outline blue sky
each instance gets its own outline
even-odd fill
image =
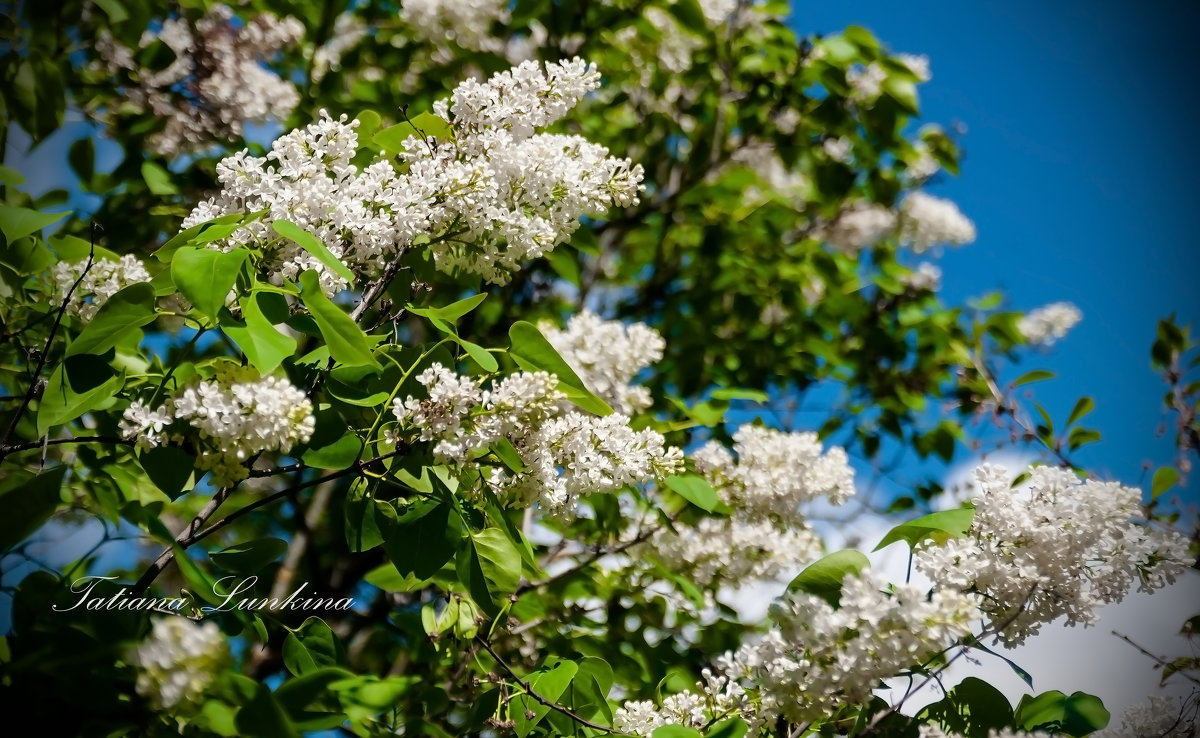
[[[1039,366],[1056,372],[1058,379],[1032,386],[1055,419],[1064,419],[1079,395],[1092,395],[1098,404],[1088,424],[1101,430],[1105,440],[1082,450],[1079,458],[1098,473],[1148,487],[1143,461],[1165,466],[1173,458],[1170,437],[1155,438],[1164,386],[1151,370],[1148,353],[1158,319],[1176,312],[1179,322],[1200,325],[1200,301],[1194,288],[1200,265],[1194,221],[1196,189],[1192,176],[1200,164],[1200,153],[1189,136],[1200,128],[1200,110],[1184,80],[1190,78],[1195,13],[1182,2],[1135,4],[1101,0],[975,2],[797,1],[791,23],[800,33],[833,33],[852,23],[868,28],[893,50],[929,55],[934,78],[921,88],[924,118],[947,125],[963,123],[965,157],[960,177],[940,180],[930,191],[955,200],[979,228],[978,242],[943,256],[943,295],[951,305],[998,287],[1010,297],[1009,307],[1024,311],[1055,300],[1069,300],[1084,310],[1084,321],[1046,355],[1030,358],[1008,378]],[[1198,484],[1191,482],[1187,493],[1194,502]]]

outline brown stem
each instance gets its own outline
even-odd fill
[[[562,714],[583,725],[605,733],[612,734],[616,732],[610,728],[592,722],[563,706],[538,694],[527,681],[521,678],[499,655],[488,641],[478,634],[475,639],[492,657],[496,662],[525,692],[529,697],[543,705]]]

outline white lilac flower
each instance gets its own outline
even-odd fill
[[[825,241],[839,251],[852,255],[866,247],[873,246],[894,230],[896,226],[896,214],[888,208],[870,203],[860,202],[849,206],[841,212],[831,225],[824,230],[823,236]]]
[[[694,525],[676,522],[674,531],[664,528],[655,533],[643,547],[672,572],[686,576],[703,590],[723,585],[738,587],[753,582],[796,573],[820,556],[822,549],[821,539],[805,524],[778,525],[769,521],[735,513],[726,517],[704,517]]]
[[[1186,568],[1187,544],[1180,535],[1131,522],[1141,515],[1141,491],[1112,482],[1083,481],[1071,471],[1053,467],[1032,467],[1028,484],[1014,489],[1005,468],[985,465],[975,470],[981,493],[976,497],[974,518],[967,536],[917,551],[915,566],[939,586],[983,594],[983,609],[1004,644],[1017,645],[1038,632],[1043,624],[1064,618],[1067,625],[1094,624],[1100,606],[1123,600],[1136,581],[1139,591],[1151,592],[1170,583]]]
[[[1018,330],[1029,343],[1049,346],[1061,339],[1082,319],[1082,312],[1070,302],[1055,302],[1036,309],[1021,318],[1018,323]]]
[[[745,424],[733,435],[735,456],[717,442],[708,442],[693,455],[696,468],[712,485],[724,503],[753,518],[776,521],[786,526],[804,524],[801,504],[825,497],[831,504],[841,505],[854,493],[854,474],[845,451],[839,447],[823,448],[815,432],[788,432]]]
[[[175,56],[167,67],[158,71],[139,67],[134,52],[103,31],[95,45],[102,64],[109,73],[129,72],[132,82],[123,88],[127,103],[149,111],[166,121],[165,129],[148,139],[153,150],[166,157],[200,149],[219,141],[232,141],[241,138],[245,123],[265,123],[268,119],[285,120],[300,100],[295,86],[264,67],[263,63],[304,37],[304,25],[292,17],[280,19],[269,13],[258,14],[243,24],[236,23],[232,9],[217,3],[193,27],[185,18],[173,17],[163,21],[158,31],[147,30],[140,39],[139,50],[161,41]]]
[[[847,576],[843,583],[839,607],[835,608],[821,596],[793,591],[771,607],[772,629],[760,640],[748,643],[717,661],[723,673],[759,695],[761,717],[781,716],[796,723],[820,719],[833,713],[839,705],[867,702],[880,681],[920,664],[970,634],[972,621],[978,617],[978,596],[911,585],[892,585],[868,572]]]
[[[132,255],[123,255],[118,260],[96,259],[84,275],[86,261],[70,262],[58,262],[53,268],[51,274],[61,299],[66,299],[67,293],[71,292],[71,298],[67,305],[67,312],[78,317],[85,322],[90,321],[105,302],[121,289],[135,283],[151,281],[151,277],[142,262]],[[79,285],[70,292],[77,281]]]
[[[895,57],[904,64],[917,77],[920,82],[928,82],[932,77],[929,56],[901,53]]]
[[[828,138],[823,141],[822,146],[825,153],[832,159],[839,162],[848,162],[852,148],[851,142],[843,136],[838,138]]]
[[[636,375],[662,358],[665,342],[657,331],[641,323],[624,324],[619,321],[605,321],[587,310],[572,316],[562,331],[547,322],[539,324],[540,331],[590,390],[605,401],[618,412],[629,415],[649,407],[651,403],[649,391],[644,387],[630,384]]]
[[[1027,733],[1007,728],[997,729],[993,728],[988,731],[987,738],[1051,738],[1051,734],[1038,731]],[[962,734],[947,733],[938,726],[926,723],[918,726],[919,732],[919,738],[965,738]]]
[[[736,682],[727,677],[715,674],[709,669],[703,669],[702,680],[695,685],[695,690],[677,693],[664,698],[661,708],[650,701],[627,701],[613,713],[613,727],[621,733],[650,737],[656,729],[668,725],[680,725],[693,728],[702,728],[716,720],[739,715],[748,716],[745,690]]]
[[[861,102],[868,102],[878,97],[882,91],[882,86],[887,77],[886,70],[876,62],[872,62],[864,67],[859,64],[847,71],[846,76],[847,82],[851,87],[852,98]]]
[[[246,478],[248,473],[245,464],[252,456],[267,451],[288,452],[295,444],[309,441],[315,426],[312,404],[301,390],[285,379],[261,376],[251,367],[222,368],[211,380],[197,378],[170,397],[162,406],[152,409],[143,403],[134,401],[124,413],[120,426],[122,434],[145,448],[191,440],[199,449],[198,468],[211,471],[214,484],[227,486]]]
[[[265,250],[265,265],[287,280],[310,268],[319,274],[323,290],[332,295],[349,285],[296,243],[278,237],[271,223],[287,219],[316,236],[358,276],[375,276],[417,243],[425,243],[440,271],[469,271],[501,284],[526,261],[543,255],[570,237],[582,216],[637,203],[643,169],[626,159],[609,158],[607,149],[580,137],[536,132],[560,118],[599,83],[599,72],[578,58],[558,63],[525,62],[482,83],[469,79],[433,107],[453,128],[454,135],[436,143],[410,135],[399,154],[408,169],[401,174],[384,158],[359,171],[350,161],[358,149],[357,121],[333,120],[323,110],[317,122],[276,139],[266,157],[252,157],[247,150],[222,160],[216,167],[221,194],[198,206],[183,223],[184,228],[220,215],[267,210],[266,216],[243,226],[213,248],[252,244]]]
[[[956,246],[968,244],[976,239],[976,230],[974,224],[964,216],[953,202],[932,196],[920,191],[915,191],[908,194],[901,205],[899,222],[901,243],[907,245],[916,253],[921,253],[935,246],[946,244]]]
[[[942,270],[935,264],[928,262],[922,262],[912,271],[902,277],[901,282],[906,286],[915,291],[937,291],[941,285]]]
[[[1194,738],[1200,728],[1200,691],[1194,689],[1187,697],[1174,697],[1163,695],[1151,696],[1147,701],[1129,706],[1122,714],[1119,728],[1111,724],[1105,729],[1094,734],[1098,738]]]
[[[433,452],[441,459],[458,464],[468,463],[473,453],[506,438],[524,461],[525,470],[519,473],[494,470],[488,483],[511,504],[526,506],[538,503],[555,514],[571,514],[578,496],[599,492],[612,492],[631,485],[638,485],[676,473],[682,469],[682,451],[665,445],[662,435],[650,429],[633,430],[628,416],[619,413],[598,417],[577,412],[564,402],[566,396],[556,389],[558,378],[544,372],[518,372],[496,383],[490,390],[482,391],[472,382],[436,364],[417,378],[428,390],[428,399],[410,397],[395,402],[392,411],[401,424],[401,433],[415,429],[419,440],[434,442]]]
[[[197,623],[187,618],[177,616],[154,618],[150,635],[130,654],[129,661],[138,671],[136,686],[137,692],[151,702],[156,709],[175,709],[199,701],[205,690],[213,681],[216,674],[230,658],[227,644],[216,623],[209,621]]]

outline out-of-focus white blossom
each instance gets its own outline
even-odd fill
[[[432,252],[436,266],[443,271],[464,270],[501,284],[525,261],[541,256],[569,238],[583,216],[637,203],[643,170],[626,159],[609,158],[607,149],[577,136],[537,133],[537,129],[555,122],[600,82],[597,70],[577,59],[542,66],[528,61],[483,83],[469,80],[459,85],[448,100],[436,102],[434,110],[454,127],[454,135],[445,141],[427,141],[411,135],[400,154],[409,169],[401,174],[384,158],[359,171],[350,161],[358,148],[357,121],[333,120],[323,110],[319,121],[278,138],[267,157],[252,157],[247,150],[221,161],[216,170],[223,191],[215,198],[200,204],[184,222],[185,227],[228,213],[267,210],[269,214],[242,227],[216,248],[251,242],[266,249],[266,264],[291,280],[307,268],[318,272],[323,289],[330,295],[347,286],[344,280],[297,244],[277,236],[270,225],[275,220],[290,220],[316,236],[355,273],[373,277],[419,240]]]
[[[1018,329],[1029,343],[1049,346],[1066,336],[1071,329],[1082,320],[1082,313],[1073,303],[1060,301],[1033,310],[1018,321]]]
[[[851,93],[853,98],[861,102],[870,102],[879,96],[882,90],[882,86],[887,77],[887,72],[880,64],[873,62],[865,66],[857,65],[848,70],[846,74],[847,83],[851,86]]]
[[[1122,714],[1119,728],[1111,724],[1107,728],[1094,734],[1095,738],[1194,738],[1200,728],[1200,690],[1194,690],[1185,698],[1160,695],[1150,697],[1147,701],[1130,706]]]
[[[108,259],[96,259],[80,280],[87,262],[58,262],[53,268],[51,274],[61,299],[66,299],[67,293],[71,292],[71,300],[66,304],[67,312],[86,322],[91,320],[106,301],[120,290],[132,284],[151,281],[151,277],[142,262],[132,255],[124,255],[115,261]],[[71,291],[77,281],[79,285]]]
[[[219,670],[224,668],[230,657],[225,639],[216,623],[210,621],[196,622],[184,617],[160,617],[153,620],[151,634],[130,654],[129,661],[138,671],[135,689],[157,709],[173,709],[198,701]]]
[[[619,413],[630,415],[651,406],[651,398],[647,388],[630,384],[636,375],[662,358],[665,342],[657,331],[641,323],[624,324],[618,320],[606,321],[586,310],[571,317],[562,331],[546,321],[539,324],[539,330],[591,391],[604,400]]]
[[[923,141],[919,141],[914,144],[917,154],[916,158],[907,162],[906,173],[915,184],[923,183],[937,173],[942,167],[932,153],[928,144]]]
[[[825,241],[838,250],[851,255],[858,253],[861,249],[874,245],[894,230],[896,226],[896,214],[890,209],[871,203],[860,202],[849,206],[840,213],[833,223],[826,227],[822,234]]]
[[[465,49],[479,51],[487,50],[496,51],[501,44],[492,33],[493,25],[506,23],[509,16],[509,3],[498,0],[403,0],[401,4],[400,17],[403,22],[411,26],[416,35],[434,45],[442,45],[452,42]]]
[[[920,82],[928,82],[932,77],[930,62],[928,56],[902,53],[895,56],[917,77]]]
[[[314,52],[312,62],[312,75],[314,82],[320,82],[328,72],[338,70],[343,56],[357,45],[367,34],[368,28],[352,13],[342,13],[336,20],[329,38]]]
[[[295,86],[264,67],[264,63],[303,37],[304,25],[292,17],[280,18],[265,12],[238,26],[232,10],[218,3],[193,26],[182,16],[164,19],[158,32],[147,30],[139,41],[140,50],[160,41],[172,51],[174,59],[164,70],[139,68],[133,52],[104,31],[97,40],[96,49],[108,73],[129,72],[132,82],[124,87],[127,103],[148,110],[167,121],[165,129],[149,138],[154,151],[167,157],[200,149],[219,141],[233,141],[241,138],[244,124],[286,119],[300,100]]]
[[[867,702],[880,681],[921,663],[971,633],[971,622],[979,617],[978,596],[911,585],[891,585],[867,571],[859,575],[848,575],[843,582],[840,603],[836,609],[822,597],[802,592],[791,592],[771,607],[772,628],[761,640],[744,644],[740,649],[717,660],[722,671],[759,696],[760,719],[780,716],[797,723],[827,717],[841,705]]]
[[[839,162],[848,162],[851,150],[851,142],[843,136],[838,138],[828,138],[823,141],[822,147],[826,154],[832,159]]]
[[[910,289],[917,291],[937,291],[941,285],[942,271],[937,265],[930,262],[922,262],[911,272],[901,277],[901,282]]]
[[[952,201],[932,196],[920,191],[914,191],[907,195],[900,207],[900,240],[916,253],[922,253],[933,246],[947,244],[955,246],[969,244],[976,239],[976,230],[972,221],[965,217]]]
[[[1006,469],[986,464],[975,471],[981,493],[976,497],[974,518],[967,536],[917,550],[915,566],[939,586],[982,593],[984,610],[1003,643],[1017,645],[1038,632],[1043,624],[1064,618],[1068,625],[1096,623],[1098,607],[1124,599],[1136,580],[1139,591],[1153,591],[1171,582],[1187,566],[1187,544],[1180,535],[1133,523],[1141,514],[1141,491],[1112,482],[1082,481],[1071,471],[1045,466],[1030,468],[1028,485],[1013,489]]]
[[[1038,731],[1028,733],[1014,730],[1009,728],[990,729],[986,738],[1051,738],[1051,734]],[[924,723],[918,726],[919,738],[967,738],[961,734],[947,733],[938,726],[930,723]]]
[[[295,444],[309,441],[315,426],[313,406],[303,392],[285,379],[261,376],[251,367],[222,368],[212,379],[195,379],[155,409],[137,400],[125,410],[120,426],[122,434],[147,449],[169,442],[180,443],[190,439],[199,447],[198,468],[211,471],[214,485],[228,486],[248,477],[245,461],[264,451],[288,452]]]

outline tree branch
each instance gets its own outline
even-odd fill
[[[543,705],[564,715],[584,726],[610,734],[617,733],[612,729],[590,721],[567,708],[538,694],[527,681],[521,678],[499,655],[488,641],[478,634],[475,639],[491,656],[527,694],[531,698]]]

